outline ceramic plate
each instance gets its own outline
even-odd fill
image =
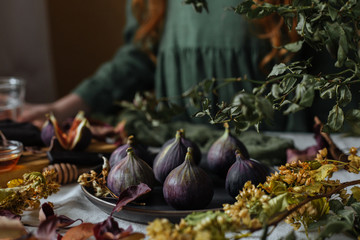
[[[227,194],[221,182],[220,184],[215,185],[213,198],[209,205],[206,208],[198,210],[177,210],[168,205],[163,198],[162,189],[160,186],[153,189],[148,200],[147,204],[143,206],[131,204],[131,203],[126,206],[119,212],[115,212],[113,216],[123,220],[140,223],[146,224],[156,218],[166,218],[170,221],[174,223],[178,223],[180,219],[193,212],[202,212],[210,210],[221,210],[224,203],[234,203],[235,200]],[[82,185],[82,189],[86,197],[95,205],[105,212],[110,214],[115,206],[116,202],[116,198],[99,198],[95,196],[93,191],[91,188],[83,187]]]

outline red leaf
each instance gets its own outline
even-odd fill
[[[152,190],[146,184],[142,183],[141,183],[138,185],[131,186],[126,189],[120,193],[118,200],[115,207],[112,212],[111,215],[116,211],[120,211],[126,204],[147,193]]]
[[[102,222],[95,225],[94,230],[94,235],[97,240],[116,239],[120,239],[125,237],[131,234],[132,232],[132,227],[130,226],[125,230],[121,228],[119,228],[118,223],[112,218],[114,217],[109,216],[106,220]]]

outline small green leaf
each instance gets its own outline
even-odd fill
[[[339,97],[338,101],[339,105],[343,107],[350,103],[352,99],[352,94],[348,86],[346,85],[341,85],[341,86],[337,88],[338,92],[338,97]]]
[[[332,199],[329,201],[330,209],[335,213],[336,213],[340,210],[343,210],[344,208],[344,206],[342,202],[336,199]]]
[[[336,85],[329,87],[324,90],[321,90],[320,93],[320,97],[323,99],[333,99],[336,95]]]
[[[335,21],[337,17],[338,13],[338,10],[337,9],[333,7],[329,4],[328,7],[329,14],[332,21]]]
[[[268,77],[281,75],[282,74],[287,70],[287,66],[283,63],[282,63],[275,65],[272,69],[272,70],[268,76]]]
[[[342,221],[337,221],[335,222],[331,222],[325,226],[318,236],[318,239],[325,239],[333,235],[334,234],[340,233],[348,231],[352,229],[352,224]]]
[[[337,105],[335,105],[332,110],[330,110],[328,117],[327,124],[333,131],[337,131],[341,129],[343,125],[344,121],[344,114],[342,109]]]
[[[304,107],[311,107],[314,99],[315,95],[314,87],[310,86],[308,86],[310,87],[306,89],[306,91],[302,94],[301,99],[299,103],[299,105],[303,106]]]
[[[277,84],[273,84],[271,88],[271,93],[275,99],[278,99],[279,98],[282,91],[279,85]]]
[[[194,114],[194,117],[199,118],[204,117],[206,114],[203,112],[198,112]]]
[[[295,42],[284,45],[284,48],[291,52],[296,52],[300,51],[304,42],[305,41],[298,41],[296,42]]]

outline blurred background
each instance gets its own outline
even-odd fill
[[[111,59],[117,49],[123,43],[122,32],[125,21],[125,0],[62,0],[58,1],[50,0],[0,0],[0,76],[16,76],[23,77],[26,81],[26,101],[35,103],[50,102],[66,94],[85,78],[93,74],[102,63]]]

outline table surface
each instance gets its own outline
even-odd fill
[[[58,215],[64,215],[73,219],[81,219],[85,222],[97,223],[105,220],[109,215],[101,210],[90,202],[83,193],[79,184],[75,183],[63,185],[58,193],[54,194],[47,199],[41,201],[44,202],[49,201],[53,203],[55,212]],[[303,133],[280,133],[270,132],[265,134],[293,139],[296,148],[302,149],[315,144],[315,140],[313,138],[313,134]],[[358,147],[360,146],[360,137],[347,137],[337,134],[333,134],[332,138],[339,148],[346,152],[347,152],[351,146]],[[23,214],[22,221],[27,227],[29,231],[35,230],[39,223],[38,216],[38,210],[34,211],[28,211]],[[278,239],[291,231],[292,227],[282,222],[271,234],[268,239]],[[139,232],[146,233],[146,225],[126,221],[116,218],[117,221],[120,227],[127,228],[130,224],[135,232]],[[359,178],[359,176],[355,174],[350,174],[344,171],[340,171],[334,174],[333,178],[343,181],[351,181]],[[301,229],[295,233],[299,238],[297,239],[306,239],[305,233]],[[254,236],[261,236],[260,232],[254,234]],[[316,233],[310,233],[310,236],[316,236]],[[332,239],[338,239],[339,236],[333,236]],[[342,239],[347,239],[347,236],[341,236]],[[248,239],[254,239],[253,237]]]

